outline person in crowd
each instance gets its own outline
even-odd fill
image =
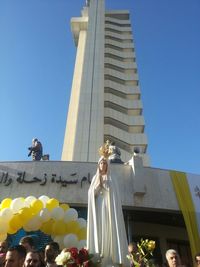
[[[195,257],[195,262],[197,267],[200,267],[200,252],[196,254]]]
[[[45,261],[46,267],[55,267],[57,266],[55,262],[55,259],[58,255],[60,251],[59,244],[56,242],[52,242],[48,244],[47,244],[45,248]]]
[[[30,151],[28,155],[29,156],[33,155],[32,156],[32,160],[35,161],[40,161],[42,159],[43,153],[43,148],[41,142],[36,138],[35,137],[32,141],[32,146],[28,148]]]
[[[41,262],[41,266],[45,267],[46,266],[45,257],[45,248],[45,247],[38,250],[37,251],[39,255]]]
[[[34,249],[34,239],[30,236],[23,236],[25,237],[21,238],[19,244],[25,247],[25,248],[27,252],[35,250]]]
[[[128,246],[123,216],[120,196],[117,184],[114,178],[110,176],[109,169],[109,160],[102,155],[98,163],[97,171],[95,175],[92,180],[88,193],[88,212],[87,235],[87,247],[90,253],[99,255],[101,259],[101,266],[129,266],[128,260],[126,256],[127,254],[127,248]]]
[[[128,250],[129,256],[130,254],[133,258],[134,259],[130,261],[130,267],[134,267],[135,266],[134,261],[135,259],[138,263],[139,259],[139,258],[136,254],[138,250],[137,247],[136,243],[132,242],[128,245]]]
[[[0,243],[0,267],[2,267],[4,263],[7,250],[8,250],[8,245],[7,241],[3,241],[1,242]]]
[[[131,242],[130,244],[129,242],[128,249],[129,254],[136,253],[137,253],[138,249],[137,250],[137,246],[135,242]]]
[[[42,261],[41,261],[39,253],[35,251],[31,251],[27,253],[26,256],[24,263],[24,266],[22,267],[43,267],[42,265]]]
[[[10,248],[7,250],[6,254],[4,267],[21,267],[23,266],[26,255],[26,249],[21,245],[17,245],[17,246]]]
[[[128,251],[129,255],[132,255],[133,257],[133,261],[130,261],[130,267],[134,267],[136,264],[135,265],[134,261],[138,263],[139,263],[139,265],[140,267],[144,266],[144,262],[142,261],[140,256],[138,252],[137,254],[138,250],[138,248],[136,243],[135,242],[131,242],[128,246]]]
[[[169,267],[177,267],[181,266],[181,262],[180,257],[177,251],[173,249],[170,249],[166,251],[166,259]]]
[[[8,249],[8,243],[5,239],[5,241],[0,242],[0,255],[2,253],[6,253]]]

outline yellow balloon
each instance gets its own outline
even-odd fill
[[[64,235],[66,233],[66,229],[65,224],[63,220],[58,220],[60,221],[55,221],[52,226],[52,234],[55,235]]]
[[[6,234],[8,229],[8,225],[4,220],[0,219],[0,236],[2,234]]]
[[[59,206],[59,201],[57,199],[53,198],[52,198],[48,200],[46,204],[46,208],[51,211],[53,208],[54,210],[54,208]]]
[[[51,235],[52,234],[52,230],[53,222],[55,222],[51,219],[48,221],[43,223],[41,227],[40,226],[40,230],[46,234]]]
[[[70,208],[68,204],[64,203],[59,205],[61,206],[60,207],[65,211],[69,209]]]
[[[8,231],[7,229],[7,234],[14,234],[19,230],[15,229],[14,229],[9,226]]]
[[[9,208],[12,201],[12,199],[10,198],[5,198],[1,203],[1,209],[5,208]]]
[[[7,233],[3,234],[0,234],[0,242],[1,242],[5,241],[7,237]]]
[[[39,212],[43,207],[43,202],[41,200],[37,199],[32,201],[30,206],[32,209],[32,210],[35,214]]]
[[[67,232],[65,233],[69,234],[73,233],[71,234],[77,234],[79,231],[80,230],[79,225],[77,221],[71,221],[67,223],[66,224],[66,228]]]
[[[82,228],[78,231],[77,235],[79,240],[85,240],[87,236],[87,229],[86,228]]]
[[[17,214],[15,214],[11,219],[9,223],[9,227],[14,230],[18,230],[22,227],[23,223],[21,219],[20,221],[20,216]]]
[[[20,218],[20,219],[23,223],[24,224],[33,217],[33,214],[31,209],[27,207],[23,207],[25,208],[20,209],[18,213],[18,214]]]

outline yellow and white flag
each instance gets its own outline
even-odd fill
[[[187,180],[189,185],[190,191],[192,198],[196,214],[197,224],[199,236],[200,238],[200,175],[191,174],[187,174]]]
[[[182,172],[172,171],[170,171],[170,176],[171,176],[177,198],[178,203],[183,215],[186,226],[189,239],[190,243],[191,250],[193,258],[198,251],[199,253],[200,243],[200,184],[199,186],[200,180],[200,176],[195,175],[191,174],[187,174]]]

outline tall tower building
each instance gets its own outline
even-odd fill
[[[129,12],[125,10],[111,11],[105,11],[105,4],[104,0],[91,0],[86,2],[86,6],[83,8],[81,17],[71,19],[71,27],[77,49],[76,59],[70,99],[62,156],[62,160],[73,161],[88,161],[93,162],[98,160],[98,156],[97,152],[102,143],[108,139],[114,142],[121,150],[121,157],[123,161],[128,161],[131,157],[135,148],[139,148],[139,152],[142,158],[145,166],[149,166],[149,159],[147,153],[147,138],[144,132],[144,119],[142,113],[142,107],[133,39]]]

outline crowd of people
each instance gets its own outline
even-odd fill
[[[186,265],[182,265],[181,260],[181,259],[178,252],[177,251],[173,249],[169,249],[168,251],[167,249],[165,256],[166,256],[167,264],[170,267],[179,267],[184,266]],[[194,260],[196,264],[196,267],[200,267],[200,253],[197,253],[195,256]],[[193,264],[191,261],[191,266],[193,266]]]
[[[178,252],[174,249],[168,249],[165,254],[166,261],[165,263],[161,265],[157,260],[153,258],[149,260],[149,266],[160,267],[160,266],[177,267],[189,267],[183,264],[182,264],[180,256]],[[146,265],[142,259],[141,255],[139,254],[137,254],[137,245],[134,243],[130,243],[128,247],[128,253],[134,255],[135,261],[135,262],[139,263],[139,266],[141,267],[145,267]],[[194,261],[196,265],[196,267],[200,267],[200,253],[197,253],[194,258]],[[131,261],[130,263],[130,267],[132,267],[136,266],[133,259],[132,263]],[[190,266],[193,266],[193,262],[192,263],[191,261]]]
[[[35,251],[34,239],[30,236],[25,236],[20,240],[19,244],[13,247],[9,247],[7,241],[0,242],[0,267],[57,267],[55,260],[60,253],[60,249],[58,243],[53,241],[46,245],[43,251]],[[166,263],[162,266],[175,267],[182,267],[185,266],[181,264],[181,260],[179,255],[177,251],[173,249],[166,250]],[[128,247],[128,253],[135,253],[137,249],[134,243],[130,243]],[[200,253],[195,255],[195,259],[196,267],[200,267]],[[153,261],[152,266],[157,267],[161,266],[157,263]],[[146,266],[141,260],[140,267]],[[133,263],[130,263],[130,267],[137,266]],[[193,266],[192,262],[190,266]],[[140,259],[138,257],[137,261]]]
[[[59,246],[57,242],[51,242],[45,246],[44,250],[43,251],[39,251],[35,250],[34,239],[30,236],[25,236],[20,240],[19,244],[13,247],[9,247],[7,241],[0,242],[0,267],[56,267],[55,259],[60,252],[60,250]]]

